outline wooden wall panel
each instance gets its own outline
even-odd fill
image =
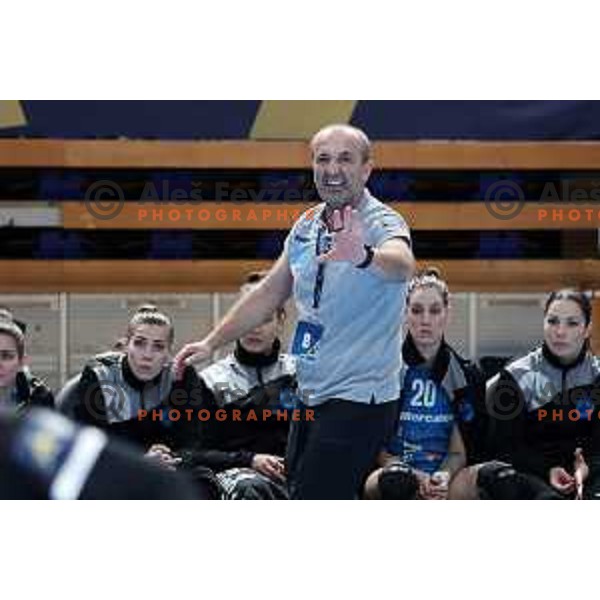
[[[309,151],[307,141],[153,141],[131,140],[46,140],[0,139],[0,167],[171,168],[303,169],[309,167]],[[492,142],[470,141],[422,141],[383,141],[373,143],[376,167],[383,169],[600,169],[600,142]]]
[[[210,261],[94,260],[86,261],[2,260],[0,264],[0,293],[40,293],[63,292],[121,293],[130,292],[177,292],[186,293],[227,292],[236,291],[248,271],[269,268],[270,261],[250,261],[236,260]],[[509,292],[539,292],[567,286],[600,291],[600,260],[444,260],[426,262],[439,267],[447,279],[452,291]]]

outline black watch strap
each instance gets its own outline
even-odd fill
[[[374,249],[369,245],[365,244],[364,247],[366,252],[366,256],[365,258],[360,264],[356,265],[356,268],[363,269],[367,268],[371,263],[373,261],[374,255]]]

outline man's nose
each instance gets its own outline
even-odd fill
[[[337,162],[333,161],[330,161],[325,167],[325,174],[328,176],[337,175],[340,171],[340,166]]]

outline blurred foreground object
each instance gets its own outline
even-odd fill
[[[80,427],[57,413],[42,409],[35,409],[23,417],[19,417],[10,411],[0,411],[0,499],[198,499],[195,488],[185,477],[155,465],[127,445],[110,439],[104,432],[92,427]]]

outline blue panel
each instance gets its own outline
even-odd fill
[[[261,101],[24,101],[23,105],[28,119],[28,127],[0,130],[0,136],[26,135],[36,137],[66,138],[113,137],[179,139],[247,139]]]
[[[600,138],[600,102],[596,101],[370,101],[359,103],[353,114],[352,123],[364,129],[372,139],[491,139],[495,140],[518,139],[543,140],[560,139],[591,139]]]
[[[485,139],[496,140],[521,139],[525,140],[600,139],[600,101],[359,101],[351,121],[366,131],[372,139]],[[24,101],[23,105],[29,124],[22,128],[0,129],[0,136],[7,137],[22,135],[33,137],[68,138],[112,138],[119,137],[157,139],[247,139],[260,105],[260,101]]]

